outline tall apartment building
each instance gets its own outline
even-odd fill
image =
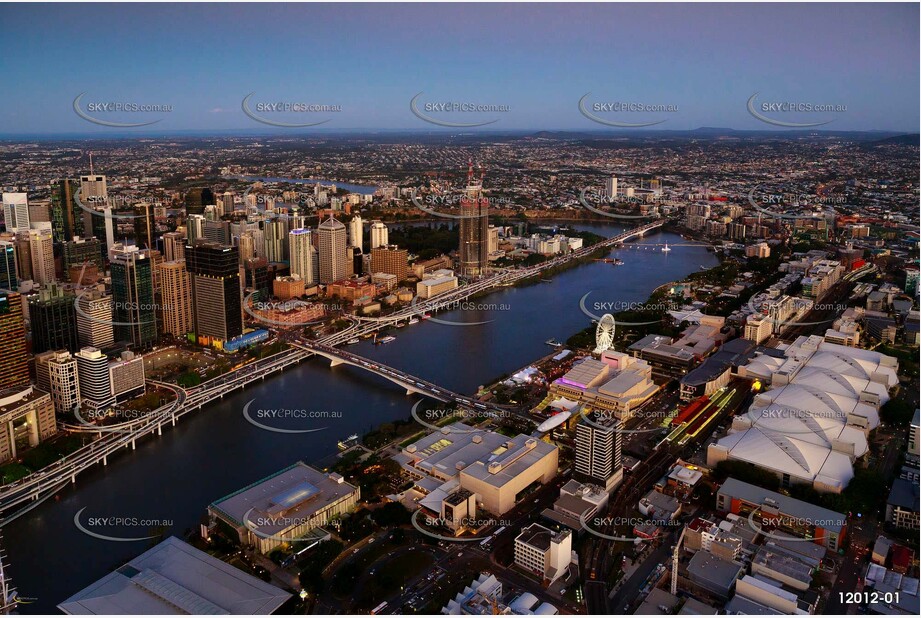
[[[80,396],[77,360],[69,352],[61,350],[44,352],[35,356],[36,382],[39,388],[50,394],[55,411],[59,414],[71,414],[80,402]]]
[[[163,326],[163,331],[176,337],[182,337],[193,330],[193,310],[191,290],[191,279],[184,260],[164,262],[159,269],[161,303],[160,304],[160,321]]]
[[[346,278],[349,272],[349,257],[347,251],[347,233],[345,225],[331,217],[319,224],[317,232],[318,238],[319,267],[320,275],[319,283],[328,284]]]
[[[621,454],[622,440],[621,423],[613,417],[601,418],[598,414],[594,414],[594,419],[591,423],[584,419],[576,426],[576,452],[574,468],[574,477],[580,481],[600,486],[611,492],[622,480],[623,474]]]
[[[255,237],[252,231],[243,231],[237,238],[237,245],[239,248],[239,254],[242,265],[244,263],[249,259],[255,258],[257,256],[256,249]]]
[[[385,223],[379,220],[375,220],[371,222],[370,231],[370,249],[372,249],[389,244],[389,231]]]
[[[287,226],[286,221],[280,218],[275,218],[264,221],[263,226],[263,234],[264,238],[263,245],[264,257],[270,262],[283,262],[287,260]]]
[[[46,284],[54,282],[56,278],[53,248],[53,236],[51,228],[29,229],[29,241],[32,270],[32,280],[39,284]]]
[[[125,341],[134,346],[143,347],[153,345],[157,338],[156,316],[154,294],[153,269],[148,250],[140,250],[134,245],[124,245],[118,243],[110,250],[110,259],[113,315],[115,326],[115,336],[118,341]]]
[[[468,174],[468,183],[465,194],[460,203],[459,244],[458,254],[460,274],[466,276],[479,276],[485,274],[488,269],[488,201],[482,191],[482,179],[475,181],[473,175],[473,169],[471,164]]]
[[[309,230],[301,228],[292,230],[289,234],[289,243],[290,273],[301,277],[304,281],[306,285],[312,285],[316,283],[313,277],[313,260],[314,256],[313,249],[312,234]]]
[[[162,243],[164,259],[167,262],[183,260],[185,256],[185,252],[186,240],[183,234],[179,232],[169,232],[162,235],[161,239]]]
[[[79,348],[75,305],[74,307],[75,296],[54,284],[41,288],[38,294],[28,298],[33,353],[40,353],[53,350],[67,350],[75,353]]]
[[[617,196],[618,188],[618,181],[617,177],[613,176],[606,179],[605,184],[605,197],[609,200],[613,200]]]
[[[349,222],[348,226],[349,236],[349,245],[353,247],[358,248],[360,252],[363,247],[363,221],[359,215],[355,215]]]
[[[186,247],[186,265],[191,277],[191,282],[193,309],[193,329],[197,336],[224,341],[228,341],[242,334],[243,328],[239,260],[239,248],[213,243],[202,242],[195,245]]]
[[[225,191],[222,196],[220,202],[221,210],[221,214],[225,215],[233,213],[235,208],[234,205],[234,196],[233,192]]]
[[[395,245],[384,245],[371,250],[371,273],[385,273],[395,275],[398,281],[403,281],[406,277],[408,273],[408,253],[406,249],[401,249]]]
[[[0,391],[29,383],[29,358],[26,347],[25,327],[23,314],[22,297],[17,293],[6,293],[0,292],[0,342],[4,342],[0,346]]]
[[[204,227],[205,219],[203,215],[199,214],[192,214],[186,220],[186,246],[195,244],[198,241],[204,239]]]
[[[115,338],[114,334],[112,297],[101,290],[94,289],[82,293],[77,302],[79,309],[76,313],[77,334],[80,347],[108,348],[114,344]]]

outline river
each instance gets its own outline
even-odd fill
[[[163,437],[147,439],[77,479],[77,484],[3,528],[9,576],[22,597],[37,600],[19,606],[20,613],[57,613],[56,605],[148,548],[152,541],[117,542],[98,539],[79,531],[73,520],[82,509],[79,520],[86,529],[110,536],[135,537],[151,534],[149,527],[131,520],[171,521],[168,532],[181,538],[187,529],[197,529],[209,503],[300,460],[313,462],[336,453],[338,440],[391,420],[408,418],[415,399],[391,383],[352,367],[329,368],[328,361],[316,358],[232,394],[183,418],[175,428],[165,431]],[[505,288],[473,301],[491,307],[437,313],[434,318],[459,322],[488,322],[477,326],[449,326],[428,320],[393,331],[397,341],[379,347],[366,340],[348,348],[459,392],[473,393],[477,387],[549,353],[548,338],[562,341],[591,322],[580,309],[578,300],[591,291],[590,302],[643,302],[657,286],[718,262],[703,246],[685,246],[676,234],[657,232],[638,243],[672,243],[672,250],[624,248],[612,250],[609,256],[624,259],[623,267],[594,261],[552,276],[552,281],[518,288]],[[263,430],[246,421],[241,410],[251,400],[250,415],[261,409],[286,408],[334,412],[329,419],[260,420],[289,428],[325,428],[312,433],[286,434]],[[620,226],[602,223],[573,226],[609,237],[624,229]],[[104,525],[94,518],[123,518],[123,525]]]

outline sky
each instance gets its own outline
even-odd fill
[[[252,92],[248,107],[258,119],[299,124],[326,121],[320,129],[446,130],[413,114],[409,103],[418,93],[417,111],[440,122],[472,124],[496,121],[470,130],[596,130],[609,128],[580,113],[579,100],[591,115],[608,122],[638,124],[663,121],[653,129],[684,130],[710,126],[749,130],[779,130],[748,112],[747,101],[757,92],[753,108],[767,119],[799,123],[830,122],[821,129],[917,132],[919,128],[919,10],[918,4],[329,4],[0,4],[4,113],[0,115],[0,134],[125,133],[125,129],[98,125],[75,114],[74,99],[85,92],[77,107],[93,118],[116,123],[160,122],[130,131],[250,131],[271,128],[244,113],[241,101]],[[105,102],[172,106],[169,112],[113,112],[89,108]],[[339,106],[340,111],[276,112],[264,106],[275,102]],[[447,113],[427,106],[438,103],[502,106],[499,111]],[[771,105],[782,102],[832,105],[829,111],[784,111]],[[610,111],[613,102],[670,107],[660,111]]]

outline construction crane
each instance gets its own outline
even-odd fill
[[[685,526],[682,531],[676,544],[673,551],[672,560],[671,587],[671,593],[674,597],[677,593],[677,580],[680,549],[687,529]]]

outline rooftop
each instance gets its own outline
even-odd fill
[[[277,610],[291,595],[175,538],[170,537],[61,603],[57,607],[65,613],[74,615],[203,614],[267,615]]]

